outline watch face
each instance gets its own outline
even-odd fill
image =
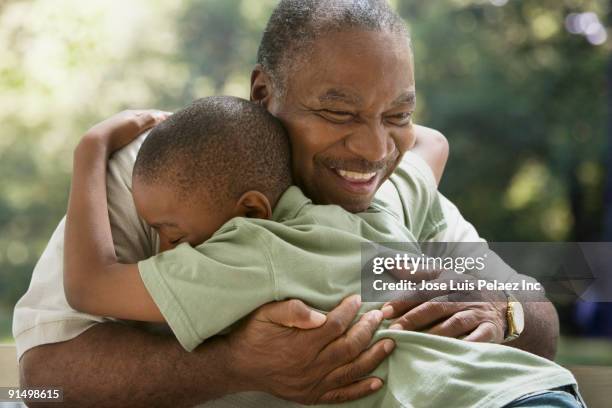
[[[523,308],[520,302],[512,302],[512,315],[515,327],[517,334],[521,334],[524,329],[525,322],[524,317],[524,313]]]

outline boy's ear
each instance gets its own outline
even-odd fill
[[[272,209],[269,200],[265,195],[258,191],[248,191],[242,195],[238,201],[234,210],[234,216],[240,216],[249,218],[270,219],[272,215]]]
[[[254,102],[262,104],[266,109],[272,97],[272,86],[271,79],[260,64],[256,64],[251,74],[251,79],[250,100]]]

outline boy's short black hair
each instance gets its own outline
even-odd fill
[[[134,166],[133,177],[147,184],[162,184],[173,189],[180,199],[209,199],[215,204],[227,203],[228,199],[237,199],[247,191],[256,190],[266,195],[273,207],[291,183],[290,144],[282,124],[261,106],[240,98],[227,96],[215,96],[199,99],[175,113],[152,130],[141,147]]]

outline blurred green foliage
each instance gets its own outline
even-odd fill
[[[583,36],[569,33],[564,24],[569,13],[595,12],[604,23],[609,10],[605,0],[444,0],[432,1],[390,1],[410,24],[415,52],[418,100],[418,122],[441,130],[450,140],[451,155],[441,190],[454,201],[486,239],[504,241],[595,240],[599,238],[603,204],[606,103],[605,70],[612,40],[596,47]],[[92,124],[122,109],[146,107],[174,110],[197,97],[222,93],[247,97],[250,72],[264,25],[276,1],[270,0],[102,1],[56,0],[52,2],[0,0],[0,226],[0,337],[8,336],[11,308],[26,289],[33,268],[56,225],[65,212],[71,165],[71,152],[81,134]]]
[[[453,8],[439,1],[417,6],[410,1],[402,10],[413,24],[417,64],[418,88],[422,110],[421,121],[442,130],[451,142],[450,162],[441,190],[450,196],[468,219],[473,220],[481,234],[488,239],[501,241],[598,240],[602,216],[606,104],[605,71],[609,46],[592,46],[584,37],[568,33],[564,26],[566,16],[573,11],[596,11],[605,19],[604,1],[511,1],[502,7],[464,2]]]

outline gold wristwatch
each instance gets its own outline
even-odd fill
[[[524,317],[524,313],[523,308],[520,302],[511,294],[507,294],[507,309],[506,313],[507,323],[507,328],[503,342],[504,343],[514,340],[520,336],[524,329],[525,322]]]

